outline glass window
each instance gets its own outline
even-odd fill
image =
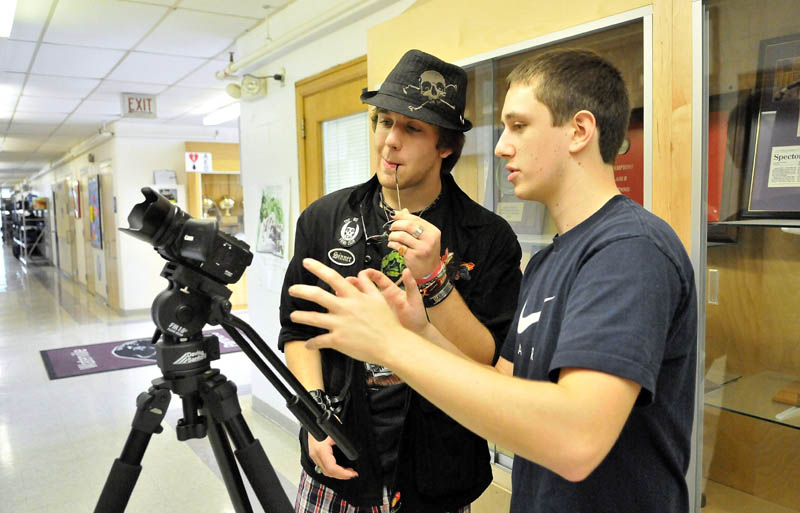
[[[581,48],[593,50],[602,55],[620,69],[628,87],[632,110],[628,136],[615,165],[615,175],[621,192],[644,204],[644,168],[643,119],[644,96],[643,21],[638,21],[515,54],[501,57],[469,67],[469,95],[467,105],[467,118],[473,122],[474,128],[468,132],[462,156],[453,173],[460,186],[473,198],[506,218],[517,233],[523,250],[523,267],[534,253],[551,242],[556,230],[551,218],[542,204],[518,199],[513,195],[513,187],[506,179],[505,161],[494,156],[494,147],[502,130],[500,116],[507,87],[505,78],[517,64],[539,53],[556,48]]]
[[[800,279],[800,236],[800,122],[798,92],[800,69],[800,3],[793,1],[710,0],[706,2],[706,44],[707,130],[705,171],[708,188],[706,219],[708,223],[705,367],[701,484],[707,511],[722,512],[766,511],[775,512],[800,512],[800,407]]]
[[[366,181],[370,177],[369,164],[369,129],[368,113],[366,111],[322,122],[323,160],[325,183],[325,194]]]

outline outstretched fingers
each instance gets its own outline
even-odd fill
[[[337,295],[341,296],[353,292],[354,288],[346,279],[333,269],[314,259],[310,258],[303,258],[303,267],[329,285]]]

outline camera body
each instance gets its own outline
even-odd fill
[[[120,228],[120,230],[152,245],[162,257],[169,261],[180,263],[196,270],[220,283],[231,284],[239,280],[247,267],[252,262],[253,256],[247,243],[220,231],[216,220],[207,219],[199,220],[193,218],[160,194],[148,187],[143,187],[141,191],[146,200],[134,206],[128,217],[129,228]]]

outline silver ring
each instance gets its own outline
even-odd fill
[[[424,231],[422,226],[420,225],[417,226],[417,227],[411,235],[416,239],[419,239],[423,232]]]
[[[322,469],[319,465],[315,465],[314,470],[317,474],[322,474]]]

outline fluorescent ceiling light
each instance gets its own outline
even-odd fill
[[[239,117],[240,113],[240,104],[236,102],[219,109],[205,116],[202,121],[203,125],[208,126],[221,124]]]
[[[10,36],[14,19],[17,4],[17,0],[0,0],[0,37],[6,38]]]
[[[226,93],[221,92],[211,99],[207,101],[197,108],[191,111],[191,114],[196,115],[204,115],[230,104],[232,100]]]

